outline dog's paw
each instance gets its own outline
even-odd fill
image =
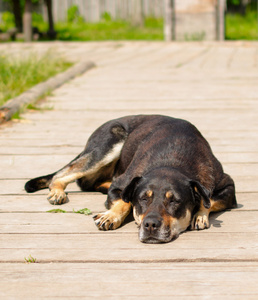
[[[47,200],[53,205],[58,205],[63,204],[67,202],[68,202],[68,198],[66,193],[61,189],[52,189],[48,195]]]
[[[202,230],[208,228],[209,228],[209,216],[206,212],[200,211],[194,215],[194,216],[191,223],[191,229],[194,230],[194,229],[198,230]]]
[[[121,218],[116,215],[113,211],[109,210],[104,213],[101,213],[94,216],[93,218],[95,222],[95,225],[101,230],[112,230],[116,229],[120,226],[122,222]]]

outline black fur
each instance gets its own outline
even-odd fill
[[[146,240],[153,242],[153,240],[166,241],[173,239],[176,235],[171,233],[173,228],[165,229],[171,225],[163,225],[170,220],[180,220],[189,219],[188,213],[193,214],[201,208],[214,212],[209,199],[220,202],[217,206],[221,210],[228,208],[236,207],[235,187],[233,181],[229,175],[225,174],[221,164],[214,155],[208,143],[195,126],[184,120],[158,115],[138,115],[136,116],[129,116],[109,121],[98,128],[90,137],[83,152],[67,165],[55,173],[30,180],[25,184],[25,190],[30,193],[41,189],[57,187],[56,182],[60,183],[56,194],[51,195],[53,204],[63,204],[66,199],[65,193],[60,192],[60,184],[66,180],[64,187],[74,179],[84,191],[95,191],[103,183],[110,181],[113,182],[108,190],[106,207],[111,208],[114,202],[121,198],[125,202],[131,202],[135,209],[135,214],[149,221],[140,223],[148,225],[153,219],[153,226],[159,225],[163,228],[155,235],[148,232]],[[146,196],[146,190],[152,192],[151,196]],[[155,222],[161,218],[165,222]]]

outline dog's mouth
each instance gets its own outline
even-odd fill
[[[141,242],[145,243],[154,244],[165,243],[165,242],[153,237],[150,237],[145,239],[141,239],[140,238]]]
[[[141,242],[146,243],[152,244],[167,243],[177,238],[178,236],[178,234],[174,233],[171,232],[171,230],[164,232],[160,231],[155,233],[149,233],[145,231],[140,228],[139,233],[139,238]]]

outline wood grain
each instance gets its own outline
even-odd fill
[[[54,109],[49,111],[27,111],[20,121],[6,123],[0,127],[0,298],[7,299],[104,299],[174,299],[258,299],[258,276],[258,201],[258,118],[258,94],[257,75],[258,55],[256,42],[185,43],[137,42],[67,43],[62,42],[26,44],[0,44],[0,51],[26,55],[33,51],[42,53],[53,47],[62,55],[70,59],[85,60],[85,56],[96,63],[97,67],[57,89],[47,100]],[[131,114],[158,113],[187,119],[197,126],[210,143],[215,154],[221,161],[225,170],[232,176],[236,184],[238,209],[211,215],[211,228],[203,231],[187,231],[172,243],[155,245],[139,243],[138,229],[132,220],[117,230],[106,232],[98,231],[91,217],[72,212],[86,207],[94,213],[105,211],[104,204],[106,196],[99,193],[82,193],[74,182],[67,189],[70,202],[59,207],[50,205],[46,199],[47,189],[33,194],[26,194],[23,187],[27,179],[57,170],[79,153],[83,149],[87,139],[94,130],[107,120]],[[63,214],[46,213],[56,207],[68,212]],[[31,256],[36,259],[36,263],[25,264],[25,258]]]

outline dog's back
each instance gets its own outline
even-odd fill
[[[116,175],[119,175],[125,172],[130,164],[135,173],[140,174],[156,167],[167,166],[178,169],[187,176],[199,181],[209,189],[212,189],[221,178],[223,174],[223,170],[220,163],[213,154],[211,149],[208,143],[194,125],[184,120],[163,116],[156,115],[154,116],[137,116],[137,126],[130,126],[132,129],[127,138],[121,153],[120,159]],[[123,125],[123,118],[120,123]],[[135,120],[131,120],[136,124]]]

